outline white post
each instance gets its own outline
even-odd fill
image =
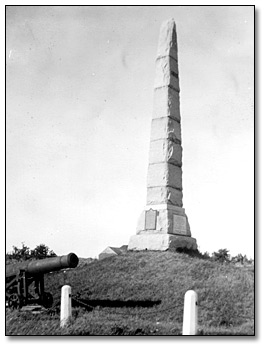
[[[198,302],[197,304],[198,299],[197,294],[196,292],[192,290],[188,290],[185,294],[184,302],[184,306],[183,323],[182,335],[197,335],[197,328],[198,308]]]
[[[71,305],[71,287],[68,285],[64,285],[61,290],[61,302],[60,321],[60,327],[65,327],[71,317],[72,312]]]

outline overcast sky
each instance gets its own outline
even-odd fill
[[[163,21],[173,17],[176,21],[180,78],[183,156],[183,202],[190,224],[192,236],[197,239],[200,251],[212,252],[221,248],[228,248],[231,254],[241,253],[253,258],[254,242],[254,91],[253,70],[254,34],[253,7],[236,6],[110,7],[99,6],[81,7],[21,7],[8,7],[6,22],[6,98],[7,102],[6,125],[6,187],[7,191],[6,210],[7,215],[6,236],[7,251],[24,243],[32,248],[43,242],[60,255],[72,251],[81,257],[94,257],[107,246],[120,246],[128,243],[130,236],[135,234],[137,220],[146,203],[146,186],[156,53],[160,26]]]

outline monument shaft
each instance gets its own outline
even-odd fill
[[[182,164],[181,121],[180,115],[178,57],[176,28],[174,20],[172,19],[163,23],[160,32],[156,68],[154,88],[154,105],[152,118],[147,185],[147,199],[146,206],[139,219],[137,229],[137,234],[131,237],[128,248],[130,250],[167,250],[168,248],[177,247],[193,249],[197,248],[196,240],[191,237],[190,229],[187,216],[183,207]]]
[[[181,135],[179,97],[179,81],[177,51],[177,42],[175,24],[173,20],[165,23],[161,28],[158,50],[158,55],[156,61],[156,70],[154,90],[154,105],[151,130],[149,161],[147,189],[147,205],[166,203],[182,207],[182,158]]]

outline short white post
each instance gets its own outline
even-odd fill
[[[198,299],[197,294],[194,290],[189,290],[185,293],[184,302],[183,325],[182,331],[182,335],[197,335],[197,329],[198,309]]]
[[[61,290],[61,302],[60,321],[60,327],[65,327],[71,317],[72,313],[71,302],[71,287],[68,285],[64,285]]]

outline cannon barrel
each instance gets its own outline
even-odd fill
[[[68,255],[52,257],[35,261],[26,262],[19,264],[6,266],[6,277],[10,277],[17,274],[19,270],[23,270],[30,275],[43,274],[48,273],[53,271],[57,271],[66,268],[75,268],[78,264],[79,260],[76,254],[70,252]]]

